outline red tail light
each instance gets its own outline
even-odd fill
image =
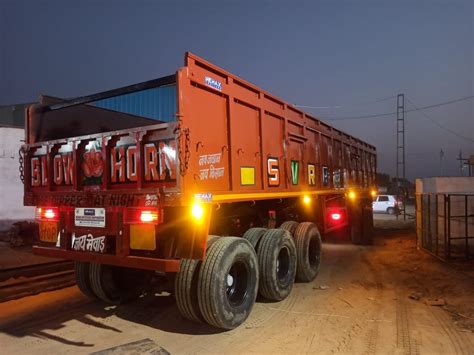
[[[339,207],[334,207],[327,210],[326,215],[326,227],[329,228],[334,228],[343,227],[347,222],[347,212],[345,208]]]
[[[40,208],[36,208],[35,219],[39,221],[58,221],[59,219],[59,212],[58,208],[54,207],[38,207]]]
[[[145,210],[147,211],[141,211],[140,218],[141,222],[145,223],[150,222],[156,222],[158,219],[158,215],[157,211],[151,211]]]
[[[125,211],[124,216],[124,223],[129,224],[140,224],[144,223],[149,224],[157,224],[159,221],[159,215],[158,210],[154,209],[144,209],[130,208]]]

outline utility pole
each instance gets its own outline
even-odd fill
[[[401,178],[405,181],[405,121],[405,105],[404,94],[397,94],[397,109],[396,111],[397,115],[396,119],[397,129],[397,162],[396,169],[397,187],[400,192],[400,180]],[[405,221],[406,219],[406,203],[404,193],[403,195],[403,215]]]
[[[443,164],[444,152],[442,148],[441,149],[439,154],[440,156],[440,172],[441,176],[444,176],[443,171]]]
[[[457,159],[460,163],[460,173],[462,177],[463,175],[463,165],[467,162],[470,160],[467,158],[463,158],[462,154],[462,150],[460,150],[459,155]],[[470,177],[470,173],[469,171],[469,175]]]

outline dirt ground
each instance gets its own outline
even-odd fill
[[[2,241],[0,239],[0,270],[17,267],[46,263],[54,261],[59,259],[50,258],[34,255],[33,255],[31,250],[31,246],[26,246],[17,248],[13,248],[8,242]]]
[[[172,295],[166,294],[148,294],[133,304],[117,307],[108,307],[84,297],[75,286],[0,304],[0,341],[2,354],[47,353],[151,353],[155,354],[206,353],[339,353],[370,354],[474,354],[474,268],[472,263],[447,265],[416,249],[414,231],[392,230],[377,230],[375,244],[367,247],[333,243],[324,243],[322,271],[314,282],[295,284],[293,292],[285,301],[273,303],[258,300],[248,320],[240,327],[231,331],[216,330],[203,324],[192,323],[181,318]],[[445,306],[430,306],[435,299]]]

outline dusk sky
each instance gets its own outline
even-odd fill
[[[420,107],[474,95],[474,0],[390,1],[377,0],[317,1],[91,1],[17,1],[0,0],[0,105],[35,101],[41,92],[62,97],[78,96],[114,88],[171,74],[182,65],[184,52],[191,51],[294,104],[317,107],[306,110],[331,124],[376,146],[378,151],[379,172],[395,173],[395,115],[363,119],[329,120],[336,117],[355,117],[396,111],[396,94],[404,93],[407,99],[406,108]],[[474,99],[406,114],[406,146],[407,178],[442,175],[459,175],[459,163],[456,159],[460,150],[467,156],[474,153]],[[445,153],[440,166],[440,149]]]

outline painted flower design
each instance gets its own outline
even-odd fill
[[[95,150],[97,149],[93,148],[89,151],[84,153],[83,157],[82,170],[86,177],[98,177],[102,176],[103,172],[104,164],[101,152]]]

